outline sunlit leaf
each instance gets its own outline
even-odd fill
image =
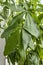
[[[38,37],[40,33],[38,29],[36,24],[30,15],[30,14],[27,13],[26,20],[25,19],[24,29],[28,31],[30,33],[37,38],[38,38]]]
[[[43,48],[38,47],[40,48],[38,48],[38,53],[40,58],[43,59]]]

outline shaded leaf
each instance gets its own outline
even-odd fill
[[[15,47],[16,49],[18,44],[18,39],[19,33],[18,29],[10,35],[6,40],[6,43],[4,53],[5,56],[9,54],[13,51],[14,51]]]
[[[39,65],[39,58],[36,53],[31,51],[27,56],[27,58],[25,62],[25,65]]]
[[[15,32],[15,30],[19,25],[23,17],[24,12],[23,14],[23,12],[13,18],[10,25],[3,33],[1,37],[3,38],[4,37],[8,37],[6,36],[10,35],[10,32],[11,34],[14,30]]]
[[[0,22],[4,20],[2,19],[0,19]]]
[[[12,53],[8,55],[8,59],[9,57],[13,65],[14,64],[16,63],[14,62],[18,62],[20,60],[20,56],[18,52],[19,51],[15,49],[13,53],[12,51]]]

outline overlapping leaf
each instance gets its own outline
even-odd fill
[[[36,23],[35,23],[30,15],[30,14],[27,13],[26,20],[25,19],[24,29],[28,31],[30,33],[35,37],[38,38],[38,37],[40,34],[40,33],[37,27]]]
[[[23,14],[23,12],[13,18],[9,27],[3,32],[2,37],[8,37],[6,36],[10,35],[10,32],[11,34],[14,30],[15,32],[15,30],[19,25],[23,17],[24,12]]]
[[[12,3],[5,3],[4,5],[8,7],[11,11],[17,12],[21,12],[24,11],[23,7],[19,6],[20,5],[15,5],[15,3],[11,4]]]
[[[25,65],[39,65],[39,58],[36,53],[31,51],[27,56],[27,60],[25,61]]]
[[[10,14],[11,14],[12,20],[9,21],[10,24],[9,24],[7,29],[5,29],[1,37],[4,38],[5,38],[6,42],[4,53],[5,57],[7,55],[9,59],[10,59],[13,64],[14,65],[16,61],[18,64],[19,65],[43,65],[42,61],[43,57],[43,18],[42,20],[43,16],[43,12],[42,14],[43,10],[43,5],[37,3],[39,3],[39,0],[29,0],[31,1],[23,0],[19,0],[21,1],[18,0],[18,3],[19,4],[16,3],[17,1],[15,2],[12,0],[7,0],[3,2],[3,0],[2,1],[0,0],[0,3],[3,8],[4,11],[1,13],[0,14],[1,17],[4,18],[5,22],[7,20],[8,21],[6,16],[9,14],[9,11],[10,10]],[[19,15],[13,16],[15,12]],[[37,16],[37,12],[39,15],[40,16]],[[9,15],[8,19],[10,16],[11,15]],[[0,21],[2,21],[1,18]],[[24,15],[25,13],[25,17]],[[39,30],[40,28],[40,32]],[[34,43],[35,41],[35,45]]]
[[[28,32],[24,30],[22,30],[22,38],[24,49],[25,50],[26,50],[28,46],[32,49],[34,49],[35,48],[34,43],[30,34],[28,34]]]

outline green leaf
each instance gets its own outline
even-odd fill
[[[39,57],[42,59],[43,59],[43,48],[38,47],[37,51],[38,50]]]
[[[21,58],[23,61],[24,62],[26,58],[26,52],[22,47],[19,51]]]
[[[34,52],[31,51],[27,56],[27,58],[25,62],[25,65],[39,65],[39,59],[38,55]]]
[[[27,13],[26,20],[25,19],[24,29],[26,30],[35,37],[38,38],[40,34],[40,33],[37,27],[36,23],[35,23],[30,15],[30,14]]]
[[[8,57],[13,65],[15,62],[15,56],[16,52],[12,52],[14,53],[10,53],[8,56]]]
[[[22,31],[22,38],[24,49],[25,50],[26,50],[28,46],[32,49],[34,50],[35,47],[31,36],[27,31],[23,30]]]
[[[18,44],[19,42],[18,50],[20,55],[23,62],[23,64],[26,58],[26,50],[24,50],[23,43],[22,32],[22,28],[21,28],[19,33],[20,33],[19,37],[18,38]]]
[[[0,19],[0,22],[4,20],[2,19]]]
[[[43,30],[43,19],[42,17],[40,25]]]
[[[36,14],[32,14],[32,16],[34,20],[37,24],[40,24],[40,20],[39,20],[37,15]]]
[[[10,26],[6,29],[5,30],[2,35],[1,37],[3,38],[4,37],[8,37],[12,32],[16,30],[17,27],[19,27],[19,23],[20,24],[24,14],[23,12],[19,14],[12,19]]]
[[[39,14],[38,19],[39,17],[40,22],[43,17],[43,12],[42,14]]]
[[[20,35],[21,33],[19,40],[20,45],[19,46],[19,52],[21,57],[24,62],[26,58],[26,50],[28,46],[32,49],[34,50],[35,47],[31,36],[31,35],[27,33],[29,32],[27,32],[23,29],[22,28]],[[20,40],[21,40],[21,41],[20,42]]]
[[[43,47],[43,34],[41,38],[41,43],[39,45],[42,49]]]
[[[12,63],[12,65],[15,65],[15,61],[16,63],[17,61],[18,65],[43,65],[43,5],[41,4],[40,4],[39,0],[0,0],[0,7],[2,7],[2,11],[0,12],[0,16],[3,20],[2,20],[0,18],[0,24],[1,22],[2,21],[3,24],[2,24],[2,27],[0,25],[0,29],[3,29],[4,27],[4,31],[1,36],[3,38],[5,38],[6,46],[5,44],[4,56],[7,56],[8,61],[9,61],[13,62]],[[3,25],[5,23],[7,24],[7,27],[3,26]],[[10,62],[9,63],[9,65],[10,65]],[[4,23],[3,23],[3,22],[4,21]]]
[[[6,40],[6,43],[4,53],[5,56],[9,54],[13,51],[16,49],[14,48],[17,48],[18,43],[18,39],[19,33],[18,29],[10,35]]]
[[[4,6],[3,11],[3,15],[5,19],[9,16],[9,8],[6,6]]]
[[[12,53],[8,55],[8,58],[10,58],[10,61],[13,63],[11,64],[15,64],[16,61],[17,63],[20,59],[20,54],[19,54],[17,49],[15,49],[13,53],[12,51]]]
[[[10,9],[12,10],[10,11],[20,12],[24,11],[23,7],[22,7],[18,5],[15,6],[15,2],[14,4],[9,3],[5,3],[5,7],[6,6]]]
[[[43,12],[43,4],[38,4],[38,8],[36,10],[40,12]]]

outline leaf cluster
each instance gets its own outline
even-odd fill
[[[3,10],[2,8],[2,12],[0,12],[0,17],[1,15],[2,19],[0,19],[0,23],[3,19],[7,25],[8,26],[5,25],[4,27],[3,25],[4,31],[1,36],[1,38],[5,38],[6,43],[4,53],[5,56],[7,56],[8,60],[10,59],[9,63],[11,61],[13,65],[15,65],[15,61],[16,63],[17,61],[18,65],[43,65],[43,5],[39,3],[41,2],[38,0],[29,0],[31,1],[27,0],[29,1],[25,0],[16,0],[16,3],[15,0],[6,0],[4,1],[0,0],[0,6],[2,6]]]

